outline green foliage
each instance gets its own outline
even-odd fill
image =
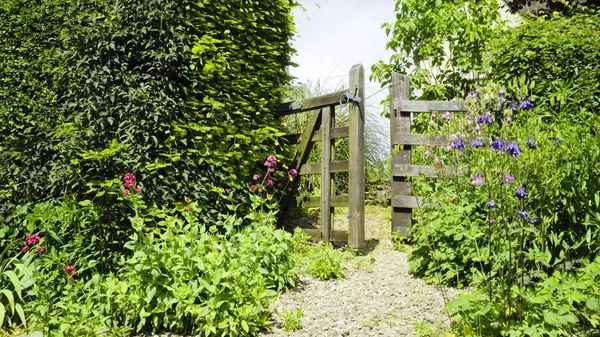
[[[313,277],[322,280],[338,279],[343,277],[345,268],[343,262],[348,258],[350,253],[344,253],[334,248],[331,243],[324,244],[320,243],[316,245],[302,244],[297,246],[296,252],[300,269],[304,271]]]
[[[513,336],[561,336],[573,331],[595,332],[598,320],[596,309],[586,306],[587,299],[596,297],[595,293],[583,291],[586,287],[598,288],[594,263],[590,263],[590,277],[572,278],[568,275],[598,256],[600,200],[599,190],[600,172],[594,168],[600,165],[600,140],[596,131],[600,124],[600,117],[584,108],[577,112],[542,105],[532,109],[525,99],[533,87],[523,77],[516,81],[504,93],[498,94],[498,86],[483,88],[466,101],[467,113],[450,115],[450,120],[433,118],[430,129],[435,134],[450,135],[448,147],[429,147],[418,156],[421,162],[436,166],[441,177],[459,168],[465,173],[461,178],[424,181],[424,177],[413,177],[414,192],[425,199],[419,222],[413,229],[413,241],[416,246],[410,257],[411,269],[431,281],[456,286],[473,285],[477,290],[470,294],[459,297],[450,306],[460,327],[459,335],[472,336],[508,335]],[[475,146],[473,140],[484,142],[485,146]],[[504,95],[515,98],[513,103]]]
[[[506,0],[504,2],[507,8],[513,13],[519,12],[524,15],[530,16],[531,15],[541,16],[560,15],[560,14],[567,15],[582,12],[592,11],[596,10],[598,5],[600,5],[600,1],[596,0],[575,1],[559,0]]]
[[[493,27],[502,25],[497,1],[477,0],[459,1],[423,0],[396,0],[396,21],[382,25],[389,39],[386,48],[394,52],[388,63],[382,61],[372,66],[373,78],[381,82],[383,87],[390,84],[393,72],[411,75],[411,84],[421,99],[433,99],[452,98],[474,87],[473,80],[477,80],[482,72],[482,59],[486,44],[493,36]]]
[[[294,248],[304,245],[305,238],[275,229],[277,205],[264,191],[256,191],[254,209],[246,216],[251,225],[243,226],[243,219],[235,215],[220,215],[213,225],[207,226],[197,211],[198,203],[191,200],[160,209],[146,204],[140,194],[130,194],[122,200],[131,206],[135,215],[129,218],[131,231],[123,246],[130,254],[121,254],[111,270],[102,269],[101,257],[100,240],[89,240],[99,229],[85,220],[95,214],[89,207],[66,200],[61,204],[39,204],[26,215],[20,225],[24,229],[35,224],[40,240],[32,244],[28,252],[20,253],[4,265],[0,282],[0,302],[13,322],[5,327],[11,328],[27,316],[28,329],[58,336],[94,336],[101,330],[116,336],[130,336],[133,331],[155,332],[168,331],[186,334],[204,334],[208,336],[239,336],[254,335],[270,325],[268,306],[278,293],[295,284],[296,266]],[[72,227],[70,232],[62,233],[68,223]],[[55,216],[60,216],[59,220],[50,220]]]
[[[283,317],[284,321],[282,326],[284,331],[291,332],[296,331],[301,328],[302,324],[301,320],[303,316],[303,310],[301,306],[293,310],[284,310]]]
[[[285,0],[276,0],[241,4],[235,1],[212,3],[185,0],[169,2],[159,0],[116,2],[101,0],[91,2],[47,1],[29,8],[22,0],[14,0],[2,5],[0,65],[4,77],[0,89],[0,114],[11,122],[3,125],[0,132],[5,135],[0,142],[0,154],[7,164],[0,169],[0,197],[3,215],[10,213],[16,205],[68,195],[95,201],[103,223],[124,223],[124,211],[115,206],[116,194],[107,193],[98,183],[114,179],[129,171],[138,174],[139,184],[146,189],[145,199],[156,204],[191,196],[200,202],[199,209],[213,219],[226,208],[215,191],[216,187],[238,188],[254,166],[269,152],[277,151],[277,124],[270,110],[281,98],[281,88],[290,80],[286,70],[290,63],[291,48],[289,42],[293,29],[290,12],[295,3]],[[44,24],[39,23],[38,17],[44,17]],[[235,194],[243,204],[242,194]],[[22,52],[14,47],[23,45]]]
[[[600,108],[600,16],[596,14],[581,14],[570,17],[562,17],[545,20],[539,19],[529,21],[519,27],[498,31],[498,38],[491,41],[487,48],[486,63],[489,68],[489,78],[502,84],[516,77],[523,76],[536,84],[531,93],[539,97],[539,103],[553,107],[558,111],[566,109],[574,111],[575,116],[581,107],[596,109]]]

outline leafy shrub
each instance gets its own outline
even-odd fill
[[[514,78],[522,76],[535,83],[532,94],[539,97],[538,104],[543,105],[570,109],[575,113],[582,107],[593,109],[600,109],[600,16],[596,14],[579,14],[572,17],[560,17],[547,20],[539,19],[529,21],[520,26],[499,32],[498,38],[491,40],[487,48],[486,62],[489,67],[488,78],[499,83],[506,83]],[[569,94],[565,96],[565,91],[570,90]]]
[[[331,243],[315,245],[307,246],[297,252],[301,257],[301,265],[308,274],[318,279],[323,280],[339,279],[343,277],[345,268],[343,265],[344,260],[348,257],[348,253],[344,253],[334,248]]]
[[[575,117],[572,110],[550,111],[547,106],[534,107],[525,98],[530,87],[524,87],[520,86],[508,90],[516,96],[514,101],[507,100],[503,91],[499,94],[494,86],[469,95],[466,115],[448,115],[446,119],[431,120],[433,127],[443,134],[450,134],[448,146],[427,148],[420,159],[437,167],[441,176],[460,168],[465,174],[459,178],[424,182],[418,177],[413,178],[415,190],[425,197],[420,223],[413,228],[413,241],[417,247],[411,254],[411,270],[431,280],[452,285],[472,284],[479,290],[459,298],[449,307],[459,313],[455,318],[463,329],[462,335],[486,336],[493,335],[530,336],[563,334],[580,321],[585,332],[595,327],[597,319],[593,303],[586,309],[577,291],[565,275],[598,256],[600,196],[598,192],[599,171],[591,168],[598,166],[600,158],[600,139],[595,131],[600,124],[600,117],[582,108]],[[554,288],[554,301],[547,306],[541,305]],[[541,281],[540,288],[530,291],[531,286]],[[592,278],[585,281],[586,286],[597,281]],[[556,292],[557,287],[565,292]]]
[[[301,306],[293,310],[284,310],[283,317],[284,315],[283,330],[285,331],[292,332],[296,331],[301,328],[301,320],[303,316],[303,310]]]
[[[0,156],[6,164],[0,170],[0,202],[2,214],[9,214],[16,205],[74,194],[77,200],[88,199],[98,205],[102,223],[126,223],[125,212],[101,184],[130,170],[138,172],[138,183],[147,190],[143,198],[158,205],[168,200],[181,200],[187,195],[199,201],[199,210],[207,214],[206,221],[227,210],[216,188],[244,188],[241,183],[267,151],[277,150],[277,124],[270,110],[280,100],[282,87],[290,79],[286,71],[292,51],[289,40],[293,32],[290,11],[294,4],[286,0],[246,3],[224,1],[207,4],[187,0],[168,2],[158,0],[117,2],[101,0],[90,2],[68,1],[44,2],[30,9],[20,0],[11,1],[1,6],[0,35],[3,46],[0,55],[7,79],[2,81],[0,111],[11,122],[3,125],[1,133],[13,135],[0,141]],[[20,44],[27,47],[22,62],[13,46]],[[21,104],[13,103],[17,88],[23,88]],[[37,17],[50,17],[50,23],[38,24]],[[28,86],[22,79],[39,78]],[[243,194],[235,194],[244,205]]]

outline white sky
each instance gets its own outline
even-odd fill
[[[387,38],[381,25],[394,19],[394,0],[299,0],[307,12],[297,7],[294,12],[297,35],[293,45],[297,53],[293,60],[300,66],[291,70],[291,74],[296,77],[302,82],[320,80],[322,85],[326,88],[336,89],[341,80],[347,83],[348,73],[353,64],[362,63],[365,68],[366,76],[366,97],[380,89],[379,83],[373,83],[368,80],[371,66],[380,59],[388,61],[390,54],[385,48]]]
[[[388,95],[388,89],[375,94],[381,90],[380,84],[369,81],[370,67],[381,59],[388,62],[391,53],[385,49],[387,38],[381,26],[384,22],[392,22],[395,18],[395,0],[298,0],[306,10],[296,8],[294,12],[297,35],[293,45],[297,52],[293,60],[299,67],[290,69],[291,74],[303,83],[310,82],[315,83],[320,80],[322,88],[328,92],[348,87],[348,76],[350,68],[355,64],[360,63],[365,67],[365,97],[370,98],[366,101],[367,127],[379,134],[381,142],[387,147],[389,140],[389,120],[380,117],[381,108],[378,103]]]

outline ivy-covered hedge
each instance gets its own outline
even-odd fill
[[[582,106],[595,109],[600,108],[600,14],[581,14],[566,18],[562,17],[546,20],[538,19],[505,31],[488,46],[487,62],[490,68],[489,78],[500,83],[522,76],[535,83],[533,94],[539,96],[540,104],[549,103],[552,107],[559,103],[561,109],[566,107],[577,110]]]
[[[121,196],[120,177],[127,172],[135,172],[148,200],[160,204],[167,200],[182,200],[186,195],[195,198],[205,209],[217,212],[218,188],[229,187],[235,189],[261,159],[277,151],[275,119],[270,112],[281,96],[281,88],[290,80],[287,71],[293,50],[289,44],[293,31],[291,10],[295,3],[289,0],[249,1],[188,1],[136,0],[121,2],[105,0],[83,1],[45,0],[36,5],[20,0],[10,0],[0,6],[0,119],[0,163],[0,216],[10,213],[16,205],[73,194],[104,206],[108,214],[115,198]]]

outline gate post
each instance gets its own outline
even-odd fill
[[[392,185],[391,194],[392,216],[392,232],[399,231],[406,236],[412,224],[412,208],[398,207],[395,204],[395,196],[412,196],[412,190],[409,178],[405,176],[396,176],[394,172],[396,165],[411,165],[411,145],[402,145],[398,152],[394,152],[394,135],[398,133],[407,134],[411,133],[411,112],[401,112],[401,102],[410,100],[410,77],[394,72],[392,75],[392,85],[390,89],[390,130],[392,165]]]
[[[365,245],[365,140],[365,81],[364,68],[360,63],[352,67],[349,74],[349,88],[350,94],[360,98],[360,102],[349,101],[349,189],[349,199],[348,203],[349,211],[349,227],[348,240],[349,246],[353,249],[363,249]]]

